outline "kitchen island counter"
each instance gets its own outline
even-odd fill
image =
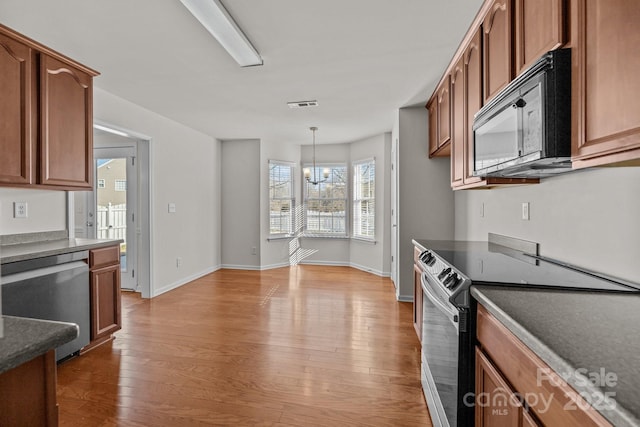
[[[26,362],[78,337],[79,330],[77,324],[8,316],[3,316],[3,336],[0,340],[0,374],[10,370]]]
[[[631,294],[488,286],[471,286],[472,296],[556,372],[560,375],[607,419],[615,426],[640,426],[640,402],[637,397],[640,393],[640,338],[637,328],[640,323],[640,294]]]

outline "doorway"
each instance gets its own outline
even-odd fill
[[[137,268],[136,245],[136,209],[138,205],[137,194],[137,183],[136,152],[135,147],[118,147],[114,148],[94,148],[94,164],[96,176],[94,193],[88,199],[89,205],[87,209],[89,220],[87,222],[88,234],[91,238],[104,239],[119,239],[124,241],[120,244],[121,288],[129,290],[137,290],[137,282],[135,273]]]

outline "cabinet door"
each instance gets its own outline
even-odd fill
[[[33,73],[33,53],[31,48],[0,33],[0,183],[13,184],[30,184],[34,182],[35,132],[32,132],[32,107],[37,104],[32,99],[35,87],[35,77]]]
[[[437,102],[434,98],[427,106],[428,111],[429,135],[429,156],[432,157],[437,156],[438,145],[437,126],[438,122],[437,113]]]
[[[414,294],[413,317],[413,321],[416,332],[420,341],[422,340],[422,333],[423,299],[423,294],[421,284],[421,269],[414,264]]]
[[[475,423],[476,427],[516,427],[521,426],[522,410],[522,405],[514,393],[498,371],[480,350],[476,347],[476,392],[475,415]]]
[[[438,139],[438,148],[440,149],[450,142],[451,134],[451,118],[450,85],[450,79],[447,77],[438,91],[437,102],[438,132],[437,131]]]
[[[462,57],[454,67],[451,76],[452,125],[451,154],[451,182],[453,187],[463,184],[464,176],[464,146],[466,142],[465,94],[463,64],[464,59]]]
[[[121,328],[120,280],[120,265],[118,264],[90,271],[91,272],[91,341],[95,340],[104,336],[108,336]]]
[[[515,9],[516,59],[516,75],[528,67],[545,53],[563,45],[565,40],[565,9],[563,0],[516,0]]]
[[[92,106],[92,77],[85,73],[69,65],[42,53],[40,59],[40,136],[41,140],[40,159],[40,183],[45,185],[62,186],[67,188],[90,189],[92,185],[92,155],[93,145],[92,141],[93,129]]]
[[[474,141],[473,128],[474,116],[481,108],[483,104],[482,89],[482,73],[481,50],[481,33],[479,29],[471,40],[469,45],[464,54],[464,69],[467,107],[466,108],[466,122],[467,140],[464,146],[464,183],[468,184],[477,183],[483,179],[473,176],[474,164]]]
[[[640,96],[640,79],[638,73],[640,66],[640,2],[636,0],[593,0],[576,2],[577,15],[575,59],[578,73],[573,80],[578,83],[572,87],[574,93],[572,114],[578,120],[573,123],[577,127],[573,150],[574,167],[582,167],[640,158]],[[592,157],[594,161],[584,162]]]
[[[484,68],[484,99],[485,103],[509,83],[513,78],[512,55],[512,9],[510,0],[494,0],[494,1],[482,23],[483,30]]]

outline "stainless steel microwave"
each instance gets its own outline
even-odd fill
[[[546,177],[571,170],[571,49],[559,49],[546,54],[507,86],[475,115],[473,128],[474,142],[474,175],[513,178],[533,178]]]

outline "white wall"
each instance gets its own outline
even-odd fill
[[[397,299],[410,302],[413,298],[413,250],[412,239],[452,239],[454,235],[454,196],[450,184],[450,158],[428,158],[428,118],[427,111],[423,106],[399,109],[392,134],[393,139],[398,139],[398,184],[399,188],[398,201],[398,247],[399,257],[397,266],[398,270]]]
[[[99,88],[94,88],[94,116],[96,120],[150,136],[151,190],[151,217],[152,221],[151,236],[151,296],[162,293],[219,268],[221,262],[220,235],[220,142],[213,138],[109,93]],[[176,213],[168,213],[168,203],[176,203]],[[182,266],[178,268],[175,261],[178,257],[182,258]]]
[[[574,172],[542,180],[541,184],[483,191],[457,191],[455,200],[456,206],[455,238],[459,240],[486,240],[488,231],[533,241],[540,243],[540,254],[600,272],[640,283],[640,223],[638,214],[640,210],[640,167],[630,168],[603,168]],[[530,221],[521,220],[521,202],[530,202]],[[484,218],[479,214],[484,202]]]
[[[350,144],[350,157],[352,162],[369,158],[375,157],[375,174],[376,184],[375,199],[376,203],[375,236],[376,244],[357,240],[350,240],[350,264],[364,270],[369,270],[385,277],[390,275],[390,202],[390,177],[391,133],[386,133],[355,142]]]
[[[66,205],[66,193],[62,191],[4,188],[0,189],[0,235],[66,230],[67,226]],[[27,202],[28,218],[13,218],[13,202]]]
[[[260,269],[260,212],[261,165],[260,158],[260,141],[255,139],[222,141],[221,191],[222,203],[221,215],[223,227],[222,232],[222,266],[228,268]]]

